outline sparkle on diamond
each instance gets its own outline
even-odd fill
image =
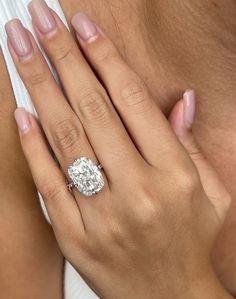
[[[104,179],[101,172],[97,166],[88,158],[84,157],[81,158],[76,160],[75,160],[73,164],[69,167],[68,172],[69,175],[76,188],[83,194],[86,196],[91,196],[99,192],[104,186]]]

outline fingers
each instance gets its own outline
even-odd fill
[[[67,29],[56,14],[45,5],[44,1],[32,1],[29,6],[29,10],[32,16],[32,20],[39,39],[50,59],[57,70],[63,86],[71,105],[81,121],[91,144],[94,149],[99,160],[106,172],[110,175],[110,179],[120,177],[119,169],[126,167],[132,172],[134,164],[139,162],[142,163],[141,157],[134,145],[132,143],[121,121],[109,99],[106,92],[81,54],[76,43]],[[49,20],[54,19],[54,27],[45,31],[44,24],[45,16]],[[44,18],[39,16],[44,11]]]
[[[19,130],[22,147],[26,158],[28,162],[36,185],[43,197],[54,229],[56,234],[59,238],[63,238],[63,235],[68,236],[68,233],[74,231],[78,231],[82,239],[84,235],[84,227],[81,215],[73,196],[68,192],[65,178],[51,156],[40,128],[35,119],[22,108],[16,109],[15,116]]]
[[[190,156],[196,167],[199,173],[201,180],[203,186],[205,191],[215,208],[219,218],[223,221],[230,205],[230,197],[228,193],[220,179],[217,173],[211,165],[205,158],[202,152],[193,135],[192,130],[192,126],[194,121],[195,111],[195,94],[193,90],[188,90],[184,95],[183,100],[179,101],[175,106],[171,112],[169,120],[174,131],[185,148]]]
[[[78,39],[86,57],[97,73],[106,87],[113,103],[118,111],[126,127],[129,131],[139,150],[149,164],[156,165],[160,167],[166,167],[169,162],[171,166],[176,159],[176,155],[182,152],[176,141],[175,137],[172,133],[168,122],[158,107],[141,78],[130,68],[121,56],[113,44],[101,30],[98,26],[93,23],[84,13],[78,13],[72,20]]]
[[[72,110],[55,81],[47,65],[32,36],[22,25],[19,20],[13,20],[6,25],[6,29],[8,34],[9,48],[18,71],[27,88],[38,113],[45,133],[49,142],[66,175],[69,164],[70,166],[76,158],[83,156],[89,157],[94,163],[98,163],[97,158],[88,140],[81,123]]]

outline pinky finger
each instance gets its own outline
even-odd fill
[[[23,108],[18,108],[15,112],[15,118],[17,123],[23,150],[28,163],[36,185],[44,199],[54,231],[59,242],[61,241],[64,243],[66,237],[70,236],[73,232],[81,237],[84,235],[84,227],[82,217],[78,206],[73,196],[68,192],[65,178],[61,171],[52,157],[40,127],[36,119]]]
[[[176,104],[171,113],[169,119],[171,126],[180,141],[187,151],[189,155],[196,167],[200,176],[201,181],[205,191],[216,210],[218,216],[221,221],[225,221],[224,220],[229,208],[231,200],[230,196],[218,175],[216,171],[210,163],[205,157],[193,134],[192,130],[192,126],[194,121],[195,113],[195,94],[193,90],[189,90],[185,92],[182,100],[181,100]]]

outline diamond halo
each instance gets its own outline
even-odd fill
[[[68,185],[70,189],[73,185],[74,186],[78,189],[79,192],[88,197],[92,196],[92,195],[96,194],[104,188],[105,182],[101,171],[99,170],[102,168],[101,165],[98,166],[93,163],[89,158],[85,157],[81,157],[81,158],[75,160],[71,166],[69,166],[68,171],[69,176],[72,181],[73,182]]]

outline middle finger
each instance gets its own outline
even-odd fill
[[[91,144],[94,149],[99,160],[107,172],[115,178],[120,177],[120,170],[125,169],[130,172],[136,171],[138,165],[146,164],[131,140],[105,90],[96,77],[81,53],[76,43],[64,25],[59,18],[53,11],[49,9],[44,1],[32,1],[29,6],[29,10],[32,16],[32,20],[38,37],[43,46],[57,70],[66,92],[71,105],[81,121]],[[53,23],[53,27],[46,30],[44,21],[46,18]]]

